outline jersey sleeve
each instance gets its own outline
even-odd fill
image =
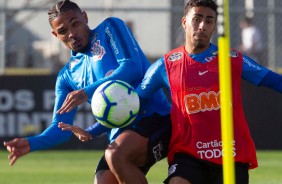
[[[282,75],[276,73],[272,71],[269,71],[267,74],[262,80],[259,85],[267,87],[277,91],[281,93],[282,93]]]
[[[148,69],[141,84],[138,86],[136,90],[140,97],[141,98],[145,99],[144,100],[149,98],[158,90],[163,87],[168,91],[170,91],[169,86],[167,75],[164,62],[164,58],[160,58],[160,59],[153,63]]]
[[[243,56],[243,70],[242,75],[243,79],[244,79],[258,86],[264,86],[270,88],[279,92],[282,93],[282,76],[258,64],[250,58],[244,55]]]
[[[243,56],[243,65],[242,78],[247,81],[253,84],[257,85],[261,84],[260,83],[269,71],[270,70],[256,63],[255,61],[248,57],[244,55]]]
[[[106,20],[105,31],[106,40],[114,54],[115,58],[114,58],[119,65],[119,67],[110,75],[93,83],[93,84],[88,86],[84,88],[85,91],[88,96],[92,96],[94,92],[97,88],[100,85],[104,82],[110,80],[118,80],[116,79],[122,80],[131,84],[139,82],[138,80],[144,76],[142,76],[143,72],[145,63],[149,63],[141,49],[135,39],[131,32],[124,22],[120,19],[111,17]]]
[[[111,129],[104,126],[98,122],[96,123],[95,123],[91,126],[87,128],[86,129],[87,132],[91,134],[92,137],[96,137],[101,135],[102,134],[106,132],[109,132]]]
[[[53,113],[53,117],[51,125],[40,134],[35,136],[30,137],[26,137],[29,142],[30,146],[30,151],[41,150],[50,148],[58,145],[68,140],[72,134],[70,131],[63,131],[57,127],[58,123],[58,122],[62,122],[70,124],[73,124],[73,121],[77,108],[68,113],[60,114],[56,113],[63,103],[67,95],[70,91],[70,90],[62,76],[60,76],[57,78],[55,91],[56,95],[55,103]]]

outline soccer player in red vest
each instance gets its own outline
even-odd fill
[[[185,31],[186,44],[167,53],[161,58],[152,64],[145,75],[143,81],[137,90],[141,98],[147,98],[161,87],[165,87],[170,91],[172,102],[171,116],[172,120],[172,136],[169,148],[168,159],[169,167],[168,176],[164,183],[175,184],[223,184],[222,167],[222,147],[220,117],[220,105],[219,101],[220,91],[219,87],[218,54],[218,47],[210,42],[212,36],[216,28],[217,16],[217,6],[215,2],[211,0],[191,0],[185,5],[184,16],[182,19],[182,25]],[[231,63],[232,69],[232,91],[233,97],[232,101],[234,126],[233,154],[235,162],[236,183],[241,184],[247,184],[249,181],[248,170],[258,167],[255,148],[243,111],[241,99],[241,80],[242,78],[258,86],[265,86],[282,93],[282,76],[273,72],[268,69],[261,66],[250,58],[234,50],[230,50]]]

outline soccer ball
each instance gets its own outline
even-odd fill
[[[103,125],[109,128],[119,128],[124,127],[130,124],[137,116],[139,110],[140,104],[138,95],[133,87],[129,84],[123,81],[119,80],[111,80],[102,84],[97,88],[92,97],[91,107],[94,115],[97,121]]]

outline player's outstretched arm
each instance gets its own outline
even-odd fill
[[[92,138],[92,137],[88,132],[81,128],[77,126],[69,125],[71,124],[66,124],[62,122],[59,122],[58,126],[61,130],[66,131],[72,131],[75,135],[80,141],[85,142]]]
[[[83,88],[79,90],[73,91],[68,94],[63,104],[57,112],[59,114],[61,114],[72,111],[75,108],[79,105],[80,105],[87,101],[88,97]]]
[[[16,138],[10,141],[4,142],[4,146],[6,146],[6,147],[9,152],[8,158],[10,161],[9,163],[11,167],[15,162],[16,162],[18,158],[25,155],[30,152],[30,148],[29,143],[25,138]]]

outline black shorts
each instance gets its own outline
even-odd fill
[[[96,168],[95,175],[98,171],[105,170],[110,170],[108,165],[105,159],[105,156],[103,155],[100,160]]]
[[[148,138],[149,139],[148,144],[148,159],[146,163],[143,167],[140,167],[140,169],[144,174],[148,174],[147,173],[152,166],[158,161],[166,157],[167,157],[169,144],[170,143],[171,133],[171,120],[170,115],[168,115],[162,116],[157,114],[153,114],[153,115],[145,118],[140,121],[135,123],[134,126],[130,126],[124,129],[126,130],[130,130],[134,131],[143,136]],[[96,169],[96,173],[100,170],[109,170],[109,168],[105,159],[103,155]]]
[[[189,155],[182,153],[179,153],[175,154],[174,159],[169,166],[169,173],[168,178],[163,182],[166,184],[170,183],[169,182],[170,178],[177,176],[181,177],[189,181],[193,184],[223,184],[223,171],[222,166],[221,166],[204,161],[195,158]],[[235,179],[237,184],[249,184],[248,164],[239,163],[235,163]]]

